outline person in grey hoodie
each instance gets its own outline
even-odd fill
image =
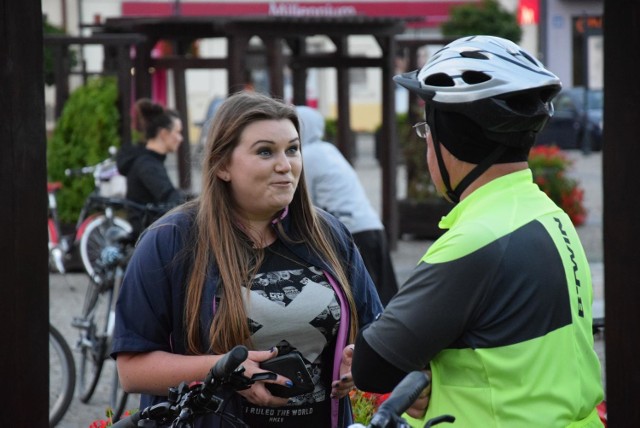
[[[307,106],[297,106],[296,110],[301,124],[303,170],[313,203],[338,218],[350,231],[376,286],[381,301],[384,306],[398,290],[397,282],[389,251],[383,224],[370,202],[355,170],[335,145],[323,140],[325,129],[325,119],[319,111]]]

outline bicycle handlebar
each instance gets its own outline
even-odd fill
[[[68,178],[69,177],[79,176],[92,174],[95,170],[97,166],[84,166],[86,167],[75,168],[71,168],[65,169],[65,174]]]
[[[408,374],[393,390],[390,396],[379,408],[377,412],[372,419],[369,426],[372,428],[384,428],[388,427],[390,422],[405,412],[418,397],[421,392],[429,385],[430,380],[426,373],[419,371],[413,371]]]
[[[196,415],[202,409],[208,409],[211,402],[216,398],[214,394],[222,385],[235,383],[230,378],[236,373],[241,364],[248,356],[248,349],[242,345],[238,345],[222,356],[210,370],[203,383],[194,389],[184,390],[178,391],[174,388],[169,388],[170,395],[181,394],[183,399],[173,397],[172,401],[164,402],[144,409],[113,424],[111,428],[137,428],[139,420],[147,420],[154,421],[165,417],[169,414],[180,415],[186,409],[191,410],[190,414]],[[192,400],[186,399],[187,394],[196,393]],[[218,407],[212,411],[218,411],[222,404],[222,400],[218,399]]]
[[[175,206],[174,204],[142,204],[123,198],[106,197],[95,195],[90,195],[88,198],[92,206],[105,208],[106,207],[110,207],[119,209],[122,208],[132,208],[142,212],[147,212],[157,214],[162,214]]]
[[[248,349],[242,345],[238,345],[226,354],[212,367],[202,385],[202,389],[195,399],[194,403],[196,407],[204,406],[210,402],[221,382],[228,378],[242,362],[246,360],[248,356]]]

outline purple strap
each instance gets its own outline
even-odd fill
[[[345,297],[342,289],[332,277],[325,270],[324,274],[327,278],[338,298],[341,310],[341,320],[337,336],[335,352],[334,356],[333,373],[332,379],[337,380],[341,377],[339,372],[343,348],[347,345],[349,322],[350,317],[348,315],[350,311],[348,306],[345,301]],[[339,410],[339,399],[331,399],[331,410],[332,428],[337,428],[338,424]]]

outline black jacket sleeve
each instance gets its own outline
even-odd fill
[[[355,383],[358,389],[365,391],[380,393],[388,393],[408,374],[391,364],[378,354],[367,342],[362,333],[367,328],[363,328],[359,333],[357,337],[354,352],[352,367],[352,375]],[[370,373],[377,373],[372,377]]]

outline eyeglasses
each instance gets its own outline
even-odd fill
[[[426,138],[429,133],[430,133],[430,129],[429,125],[425,122],[420,122],[413,125],[413,128],[418,136],[421,138]]]

